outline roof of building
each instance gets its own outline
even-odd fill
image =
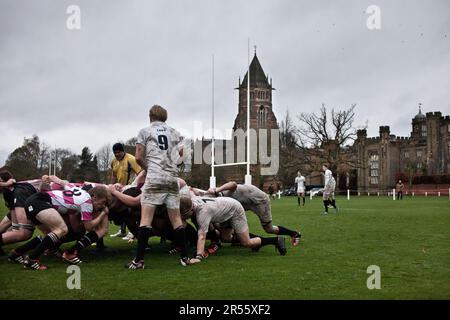
[[[250,65],[250,85],[254,86],[257,85],[269,85],[268,79],[264,72],[264,71],[257,57],[256,52],[255,54],[252,61]],[[243,82],[242,80],[241,86],[247,86],[247,78],[248,72],[247,72],[244,77]]]
[[[419,106],[419,113],[413,118],[416,119],[423,119],[427,117],[423,114],[422,114],[421,110],[421,106]]]

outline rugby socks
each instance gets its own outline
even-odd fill
[[[183,226],[179,226],[179,227],[175,229],[175,234],[174,238],[175,246],[181,250],[180,253],[180,257],[183,258],[187,258],[186,240],[186,236],[185,229]]]
[[[138,262],[144,259],[145,249],[146,249],[148,244],[148,240],[152,232],[152,228],[149,226],[141,226],[139,227],[138,236],[137,252],[134,262]]]
[[[335,199],[332,200],[328,202],[332,205],[332,207],[336,209],[336,206]]]
[[[103,237],[101,238],[99,238],[96,242],[96,248],[99,249],[104,249],[105,247],[104,241]]]
[[[299,207],[300,205],[300,197],[297,197],[298,203]]]
[[[305,197],[303,196],[302,198],[303,202],[303,207],[305,204]]]
[[[328,213],[328,204],[331,202],[328,200],[323,200],[325,211],[326,212]]]
[[[259,237],[261,240],[261,247],[268,245],[276,245],[277,243],[277,237],[263,237],[259,236]]]
[[[278,235],[287,235],[291,236],[291,237],[296,235],[297,233],[297,232],[286,228],[282,226],[277,226],[278,230]]]
[[[78,252],[84,248],[88,247],[89,246],[93,243],[98,241],[99,240],[98,236],[95,231],[91,231],[86,234],[79,240],[77,242],[73,247],[68,250],[68,252],[72,254],[76,251]]]
[[[46,235],[43,239],[40,244],[37,245],[29,255],[30,260],[35,260],[39,258],[44,252],[45,250],[50,249],[51,249],[60,243],[60,241],[58,237],[55,233],[51,232],[50,233]]]
[[[22,255],[31,250],[35,248],[42,242],[42,238],[39,236],[37,236],[32,239],[24,244],[20,246],[13,250],[16,252],[16,253]]]
[[[186,227],[185,228],[186,242],[191,246],[196,246],[198,238],[198,234],[196,230],[191,224],[187,223]],[[218,242],[220,242],[220,240],[215,231],[214,229],[213,231],[215,236]]]

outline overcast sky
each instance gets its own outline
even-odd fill
[[[169,110],[169,125],[193,131],[194,121],[201,121],[205,130],[211,126],[211,56],[215,55],[215,87],[216,127],[224,131],[232,128],[237,110],[238,96],[235,88],[247,70],[247,39],[257,47],[257,54],[264,70],[273,80],[275,91],[273,97],[274,111],[280,122],[288,109],[292,116],[317,110],[322,104],[339,109],[357,103],[355,126],[364,126],[367,120],[369,136],[378,135],[379,125],[390,125],[392,134],[409,136],[411,118],[418,112],[418,103],[422,102],[424,112],[441,110],[446,115],[450,114],[450,1],[401,1],[359,0],[351,1],[245,0],[185,0],[124,1],[0,0],[0,166],[4,163],[8,154],[23,143],[23,138],[36,134],[49,145],[69,148],[78,154],[83,146],[89,146],[94,153],[104,144],[129,139],[148,123],[148,108],[157,102]],[[69,30],[65,24],[70,15],[65,12],[69,5],[78,5],[81,10],[81,30]],[[368,30],[366,23],[370,15],[365,12],[370,4],[381,8],[381,30]]]

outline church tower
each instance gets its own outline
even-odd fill
[[[266,76],[255,52],[253,59],[250,65],[250,128],[257,129],[278,129],[277,120],[272,109],[272,91],[275,90],[272,86],[272,81],[269,82],[268,76]],[[247,120],[247,88],[248,74],[246,73],[242,82],[239,79],[239,86],[235,89],[239,90],[239,94],[238,113],[234,123],[233,130],[240,129],[246,130]]]

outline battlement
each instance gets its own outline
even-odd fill
[[[442,113],[437,111],[435,112],[427,112],[426,114],[426,118],[440,118],[442,117]]]
[[[358,129],[357,132],[357,137],[367,137],[367,130],[365,129]]]
[[[410,137],[404,137],[398,136],[397,135],[396,140],[403,141],[409,141],[410,139]]]

